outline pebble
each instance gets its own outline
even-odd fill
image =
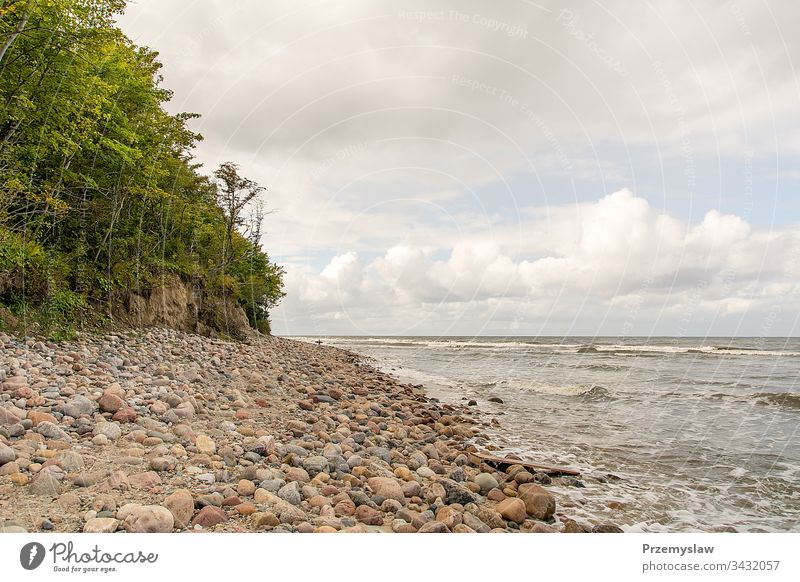
[[[256,486],[251,480],[243,479],[238,482],[237,487],[237,493],[242,496],[253,496],[256,490]]]
[[[228,521],[228,516],[224,511],[214,506],[209,505],[202,508],[198,514],[194,518],[191,522],[193,526],[201,526],[207,529]]]
[[[367,505],[361,505],[356,508],[354,516],[357,520],[368,525],[383,525],[383,518],[381,512],[372,508]]]
[[[237,343],[154,329],[103,336],[86,335],[69,344],[28,344],[21,359],[23,341],[0,337],[0,382],[10,382],[0,401],[0,519],[13,517],[11,510],[20,502],[31,515],[46,515],[54,531],[168,531],[191,529],[330,532],[389,530],[396,532],[538,532],[566,530],[617,532],[614,524],[550,526],[555,512],[555,497],[539,486],[550,484],[550,477],[514,465],[504,474],[471,464],[472,442],[487,447],[487,437],[465,408],[437,404],[427,399],[423,388],[400,384],[346,352],[272,338]],[[581,487],[578,479],[556,479],[559,486]],[[44,518],[37,519],[36,530],[43,530]],[[565,503],[577,503],[574,493]]]
[[[99,408],[104,412],[114,413],[120,410],[125,404],[124,400],[117,395],[112,393],[106,392],[98,401]]]
[[[122,434],[122,430],[120,426],[117,422],[99,422],[94,426],[93,434],[97,436],[105,436],[110,441],[115,441],[120,438]]]
[[[450,529],[443,523],[436,521],[431,521],[427,523],[422,525],[417,531],[417,533],[450,533]]]
[[[201,434],[196,437],[195,445],[200,453],[205,454],[216,454],[216,445],[214,441],[210,437]]]
[[[113,518],[93,518],[88,520],[87,520],[83,528],[83,533],[112,533],[116,531],[119,524],[118,520]]]
[[[124,524],[126,530],[133,533],[168,533],[172,531],[175,523],[173,515],[167,508],[156,505],[148,505],[131,508],[130,512],[125,515]]]
[[[556,502],[555,497],[539,485],[533,484],[525,484],[520,486],[518,491],[519,497],[524,503],[528,515],[537,520],[543,521],[553,516],[556,509]]]
[[[474,478],[474,482],[480,487],[480,491],[482,495],[485,495],[491,490],[498,487],[498,482],[496,478],[489,473],[480,473]]]
[[[514,522],[521,525],[527,518],[526,504],[519,498],[511,497],[499,503],[495,509],[504,519]]]
[[[375,494],[387,499],[391,499],[403,504],[405,503],[405,495],[401,486],[395,479],[386,477],[373,477],[368,479],[368,486]]]
[[[42,471],[34,478],[30,485],[29,489],[34,495],[38,495],[50,497],[56,497],[61,494],[62,490],[61,484],[57,478],[50,472],[46,472]]]
[[[167,496],[163,504],[172,514],[174,519],[174,525],[179,528],[183,528],[189,525],[194,511],[194,502],[192,492],[187,489],[179,489]]]
[[[0,466],[13,462],[16,458],[16,454],[12,448],[0,442]]]
[[[59,441],[71,442],[72,438],[61,428],[53,423],[45,421],[36,426],[36,432],[46,438]]]

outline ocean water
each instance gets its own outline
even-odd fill
[[[475,399],[482,418],[500,423],[488,430],[490,444],[505,452],[514,452],[532,461],[579,468],[585,487],[556,487],[567,515],[587,523],[614,522],[627,531],[800,531],[800,338],[650,338],[408,337],[307,337],[298,339],[338,346],[375,359],[374,365],[406,381],[424,384],[430,395],[450,404]],[[488,402],[491,396],[503,399],[503,404]]]

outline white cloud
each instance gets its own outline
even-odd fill
[[[785,185],[797,166],[800,93],[794,68],[800,57],[793,3],[502,2],[433,0],[400,6],[391,0],[318,2],[302,0],[193,0],[186,2],[139,1],[131,4],[120,25],[135,41],[160,50],[167,87],[176,92],[171,108],[202,113],[195,127],[205,136],[197,155],[209,170],[222,161],[236,159],[247,176],[269,187],[264,243],[271,256],[286,264],[289,296],[274,316],[278,332],[423,332],[465,331],[581,333],[636,331],[756,333],[775,305],[796,306],[799,253],[792,233],[768,227],[774,211],[783,225],[798,219],[796,197]],[[789,318],[781,318],[771,332],[793,333]]]
[[[572,237],[534,238],[521,244],[537,257],[515,260],[521,249],[510,241],[488,243],[480,237],[437,249],[395,245],[363,267],[354,251],[336,256],[318,273],[290,267],[289,299],[274,315],[277,326],[287,332],[303,333],[313,328],[313,318],[329,319],[345,313],[348,324],[342,330],[367,333],[404,329],[423,314],[428,321],[447,322],[454,314],[472,313],[470,333],[489,330],[496,333],[536,329],[545,321],[567,322],[570,314],[591,310],[582,316],[599,326],[593,333],[611,332],[601,314],[615,326],[630,317],[632,307],[643,325],[666,317],[665,327],[680,334],[678,313],[724,318],[771,308],[777,299],[783,305],[800,303],[800,285],[794,284],[800,240],[794,231],[756,231],[740,218],[710,211],[699,224],[690,225],[652,208],[644,199],[622,189],[578,208],[550,208],[555,220],[547,225],[538,217],[523,225],[523,230],[570,232]],[[304,289],[317,289],[312,297]]]

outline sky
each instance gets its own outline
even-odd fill
[[[274,334],[287,335],[563,335],[785,336],[800,331],[800,78],[800,9],[790,0],[770,2],[596,2],[467,1],[133,0],[118,24],[134,42],[160,51],[165,87],[175,92],[168,109],[202,114],[191,126],[205,136],[195,153],[209,175],[223,161],[236,161],[244,175],[267,187],[263,247],[285,270],[287,296],[271,315]]]

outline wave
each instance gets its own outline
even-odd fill
[[[800,410],[800,393],[788,392],[781,392],[777,393],[773,392],[762,392],[751,395],[751,398],[755,399],[759,403],[779,406],[784,408]]]
[[[574,364],[569,366],[570,368],[579,369],[593,370],[612,371],[620,371],[630,369],[630,366],[618,364],[592,363],[585,364]]]
[[[638,345],[610,344],[612,345],[595,344],[579,347],[576,353],[612,353],[617,355],[634,354],[639,355],[662,354],[685,354],[724,355],[788,357],[800,357],[800,352],[795,351],[763,350],[752,348],[745,348],[709,346],[693,346]]]
[[[373,346],[377,347],[420,348],[461,352],[513,352],[540,353],[557,355],[578,354],[593,354],[649,356],[687,354],[713,356],[758,356],[781,357],[800,357],[800,351],[759,349],[750,347],[739,347],[727,345],[675,345],[653,344],[638,345],[628,344],[578,343],[566,343],[544,342],[519,338],[502,341],[492,338],[486,340],[461,338],[399,337],[305,337],[292,338],[298,340],[313,343],[321,339],[324,344],[344,347]]]
[[[554,384],[536,383],[521,386],[524,390],[551,395],[585,397],[595,399],[613,399],[614,395],[609,390],[602,386],[595,384],[586,384],[570,385]]]

